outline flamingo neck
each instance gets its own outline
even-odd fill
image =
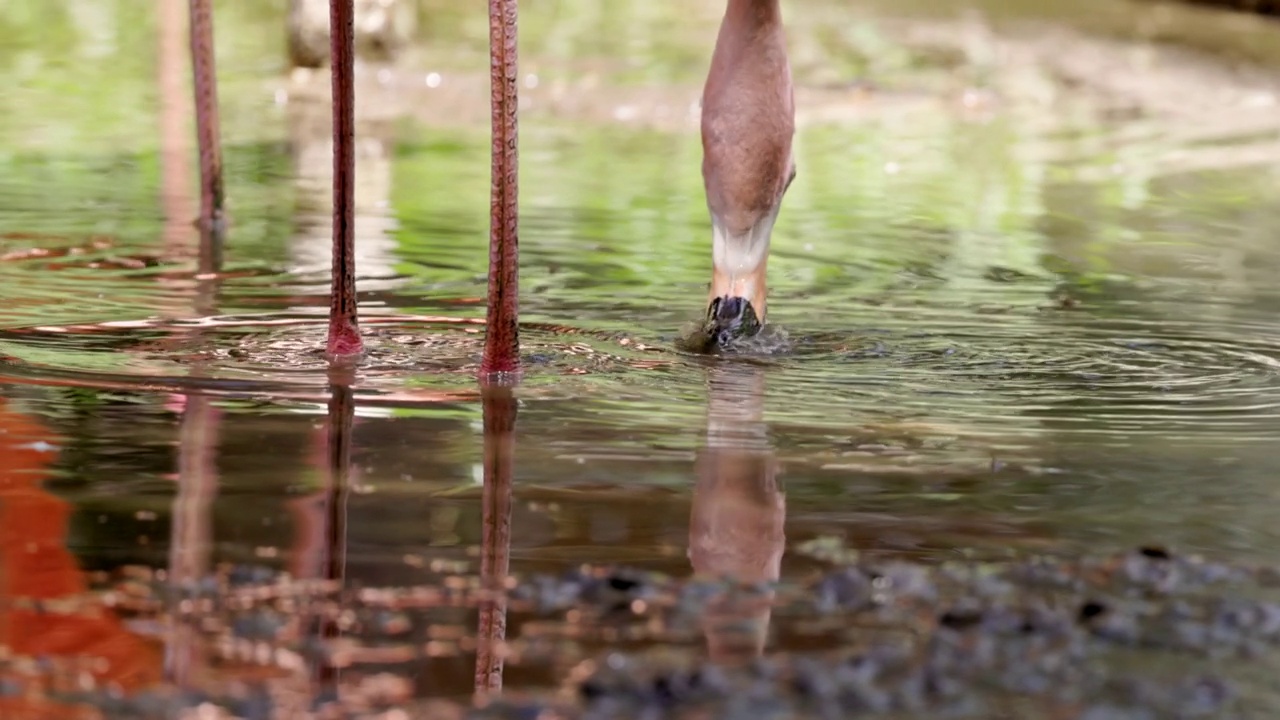
[[[781,15],[780,0],[729,0],[725,15],[725,24],[735,26],[744,29],[766,27],[781,24]]]

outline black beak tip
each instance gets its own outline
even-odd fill
[[[761,325],[757,314],[749,300],[739,297],[724,296],[713,299],[708,308],[706,326],[713,343],[720,348],[726,347],[736,340],[754,335],[760,331]]]

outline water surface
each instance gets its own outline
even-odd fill
[[[692,357],[673,349],[679,325],[701,312],[710,263],[694,106],[719,7],[709,1],[683,15],[643,3],[534,3],[523,19],[521,282],[525,377],[509,405],[485,403],[474,379],[482,334],[488,180],[483,16],[424,2],[425,38],[397,68],[362,68],[357,239],[361,298],[371,355],[353,377],[349,493],[345,500],[345,578],[356,585],[410,586],[431,581],[423,569],[447,560],[475,577],[485,536],[486,411],[515,415],[508,562],[516,575],[614,563],[687,576],[700,542],[737,547],[741,557],[704,557],[711,574],[765,562],[787,579],[807,578],[822,564],[793,549],[830,535],[867,554],[923,561],[1110,552],[1154,544],[1239,562],[1279,562],[1273,508],[1280,421],[1280,271],[1277,94],[1264,74],[1140,39],[1144,15],[1063,17],[1064,13],[911,17],[817,1],[788,7],[801,118],[797,166],[770,258],[770,322],[789,336],[789,351],[750,359]],[[188,213],[194,196],[185,86],[160,72],[156,21],[139,8],[20,1],[0,11],[1,61],[0,160],[0,440],[6,529],[20,516],[45,518],[37,535],[6,534],[6,552],[51,553],[63,582],[81,572],[181,566],[196,575],[228,562],[316,575],[336,391],[320,357],[328,275],[326,79],[287,73],[279,3],[219,4],[218,45],[232,227],[221,274],[201,275]],[[457,660],[414,694],[467,697],[470,665]],[[508,683],[550,684],[556,673],[513,664]],[[9,599],[63,592],[40,584],[7,591]],[[1248,39],[1279,32],[1251,24]]]

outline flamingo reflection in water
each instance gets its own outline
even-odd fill
[[[698,452],[689,531],[689,558],[696,575],[729,579],[737,583],[768,584],[778,579],[785,545],[786,497],[778,481],[778,463],[763,419],[764,369],[748,365],[726,365],[708,370],[708,403],[706,432],[703,446]],[[772,592],[728,596],[710,604],[702,620],[711,660],[728,665],[739,664],[760,655],[765,647],[771,611]]]
[[[764,322],[767,302],[766,269],[771,234],[784,195],[796,173],[791,148],[794,125],[792,89],[778,0],[728,0],[703,94],[702,132],[704,185],[712,222],[713,270],[705,330],[711,345],[723,345],[739,336],[753,334]],[[762,375],[727,370],[712,374],[707,445],[699,459],[690,530],[690,558],[697,572],[732,575],[740,580],[769,580],[778,578],[783,542],[784,497],[776,485],[776,464],[767,444],[759,442]],[[519,370],[517,196],[516,0],[490,0],[492,111],[492,173],[489,294],[482,376],[506,375]],[[337,361],[360,356],[364,348],[358,325],[354,243],[354,0],[329,0],[333,125],[333,233],[328,354]],[[490,394],[486,403],[486,427],[493,411],[495,432],[486,432],[486,577],[495,582],[507,573],[510,536],[510,425],[514,426],[514,403]],[[326,576],[341,580],[341,498],[349,465],[349,424],[332,413],[353,406],[349,383],[336,383],[330,427],[348,428],[343,438],[330,434],[332,470],[326,525]],[[744,642],[726,629],[742,608],[712,609],[707,629],[712,655],[722,659],[761,652],[769,613],[767,601],[747,610],[757,627]],[[481,651],[477,658],[477,691],[491,691],[501,686],[501,662],[492,650],[503,635],[505,609],[497,603],[481,615]]]

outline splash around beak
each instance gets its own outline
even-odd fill
[[[676,341],[677,348],[691,352],[712,353],[728,349],[737,340],[755,335],[760,331],[762,324],[751,302],[745,298],[725,296],[713,298],[710,302],[705,319],[700,323],[690,323],[684,327]]]
[[[766,307],[765,270],[763,262],[757,262],[755,267],[735,277],[717,267],[713,277],[706,315],[702,323],[692,323],[683,330],[676,346],[692,352],[711,353],[727,350],[737,341],[754,336],[760,332],[764,323]]]

